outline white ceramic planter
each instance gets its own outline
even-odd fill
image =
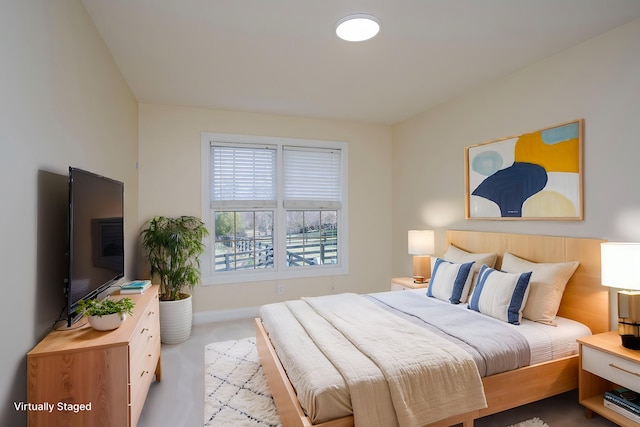
[[[187,298],[175,301],[160,301],[160,333],[162,343],[169,344],[177,344],[185,341],[191,336],[192,320],[192,295]]]
[[[100,316],[88,316],[88,321],[91,327],[96,330],[101,331],[107,331],[111,330],[116,329],[123,323],[126,318],[126,313],[114,313],[108,315]]]

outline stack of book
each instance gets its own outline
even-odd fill
[[[637,423],[640,423],[640,394],[626,388],[621,387],[604,393],[604,406],[632,420]]]
[[[140,294],[142,293],[151,286],[151,282],[148,280],[137,280],[121,285],[120,290],[120,294]]]

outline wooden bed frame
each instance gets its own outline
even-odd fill
[[[594,334],[610,330],[608,289],[602,286],[600,280],[600,245],[604,240],[594,239],[450,230],[446,234],[446,242],[467,251],[481,253],[496,251],[499,255],[496,267],[500,267],[503,253],[508,252],[533,262],[550,262],[579,261],[580,265],[568,283],[557,315],[576,320],[587,325]],[[443,427],[462,423],[466,427],[473,427],[473,420],[572,390],[578,387],[578,355],[538,364],[483,378],[483,382],[488,408],[452,417],[428,426]],[[257,347],[267,380],[284,427],[351,427],[355,424],[352,416],[342,418],[314,425],[305,414],[265,329],[260,319],[256,319]]]

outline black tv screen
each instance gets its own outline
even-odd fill
[[[69,245],[68,249],[69,271],[66,288],[67,296],[67,318],[69,327],[79,316],[75,308],[79,300],[94,298],[101,292],[124,276],[124,186],[121,182],[76,168],[69,167]]]

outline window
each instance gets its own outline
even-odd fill
[[[247,270],[273,267],[274,231],[274,214],[277,201],[276,194],[276,164],[277,146],[258,146],[217,143],[210,144],[210,204],[213,217],[213,272]]]
[[[203,261],[203,284],[295,277],[342,274],[347,273],[346,180],[347,148],[345,143],[214,134],[203,134],[203,218],[211,231]]]

